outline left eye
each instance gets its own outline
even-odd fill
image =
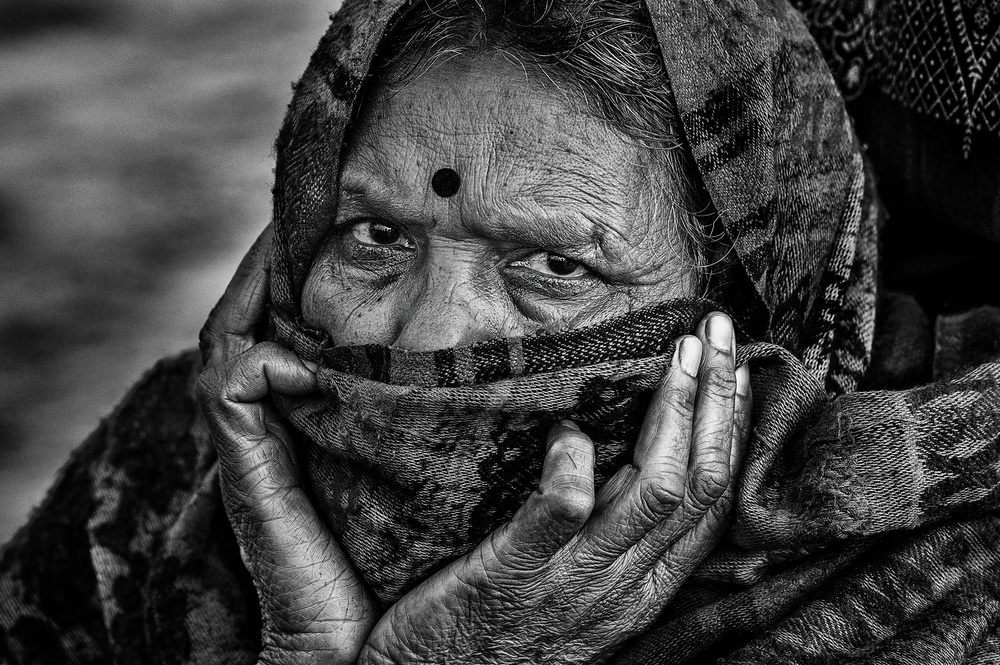
[[[589,272],[582,264],[555,253],[547,252],[539,252],[520,262],[524,266],[545,275],[565,279],[576,279],[584,276]]]
[[[360,243],[367,245],[384,247],[389,246],[397,246],[402,248],[411,249],[415,248],[415,244],[412,239],[407,236],[403,230],[394,225],[378,221],[366,221],[353,224],[350,229],[351,235]]]

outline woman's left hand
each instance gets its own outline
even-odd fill
[[[370,635],[359,662],[374,665],[457,662],[482,665],[504,663],[603,663],[629,638],[646,631],[690,574],[724,536],[735,483],[749,437],[751,404],[748,367],[735,368],[731,321],[717,312],[701,323],[699,335],[680,338],[669,372],[653,398],[635,449],[633,463],[620,470],[594,497],[593,479],[594,445],[571,421],[564,421],[550,430],[541,483],[515,516],[474,550],[418,586],[387,611]]]
[[[202,333],[204,368],[195,389],[218,455],[219,482],[224,505],[246,566],[256,587],[262,626],[259,665],[354,664],[369,632],[380,614],[377,602],[315,510],[300,481],[292,433],[268,398],[271,394],[306,395],[316,391],[315,368],[303,362],[293,352],[273,342],[256,343],[254,329],[263,312],[266,300],[266,271],[259,268],[271,239],[266,231],[244,261]]]

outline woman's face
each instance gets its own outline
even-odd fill
[[[302,296],[305,322],[328,331],[336,345],[376,344],[423,351],[587,325],[674,297],[692,295],[694,277],[676,234],[674,197],[662,167],[650,163],[649,153],[586,112],[576,92],[539,80],[499,57],[456,58],[396,90],[377,90],[346,137],[335,226],[312,267]],[[431,183],[442,168],[458,173],[448,181]]]

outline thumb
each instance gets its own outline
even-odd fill
[[[508,523],[499,529],[489,541],[500,565],[522,565],[526,562],[542,562],[548,559],[574,536],[589,518],[594,506],[594,468],[595,452],[592,440],[571,421],[565,419],[550,429],[541,480],[538,487]]]

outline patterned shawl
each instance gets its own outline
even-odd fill
[[[742,359],[752,362],[755,402],[754,432],[731,536],[686,584],[653,629],[617,654],[621,663],[994,662],[1000,657],[1000,523],[994,515],[1000,488],[1000,374],[997,311],[985,309],[937,322],[937,353],[905,300],[884,298],[877,322],[887,337],[875,338],[877,204],[838,91],[799,15],[781,0],[679,0],[648,3],[693,159],[735,249],[742,275],[733,312],[743,327]],[[210,446],[197,424],[189,387],[198,365],[190,355],[157,366],[75,456],[35,518],[5,550],[0,567],[0,658],[16,662],[252,663],[258,650],[259,618],[251,582],[243,569],[222,509]],[[403,2],[347,0],[300,80],[279,138],[275,209],[277,250],[272,278],[273,333],[307,354],[332,352],[301,323],[298,294],[333,212],[340,144],[354,101],[381,39]],[[656,359],[669,352],[669,338],[696,322],[706,303],[670,303],[656,316],[607,323],[631,337],[656,341],[610,362],[649,362],[646,381],[656,381]],[[507,379],[523,378],[530,363],[508,341],[489,363],[449,365],[423,357],[416,364],[436,369],[423,383],[448,379],[448,366],[475,387],[483,367],[505,367]],[[390,385],[393,365],[352,350],[339,359],[325,359],[326,371]],[[932,373],[939,382],[912,389],[911,380]],[[904,387],[908,390],[857,392],[858,385]],[[536,360],[544,365],[559,358],[540,346]],[[296,337],[313,340],[309,352]]]

